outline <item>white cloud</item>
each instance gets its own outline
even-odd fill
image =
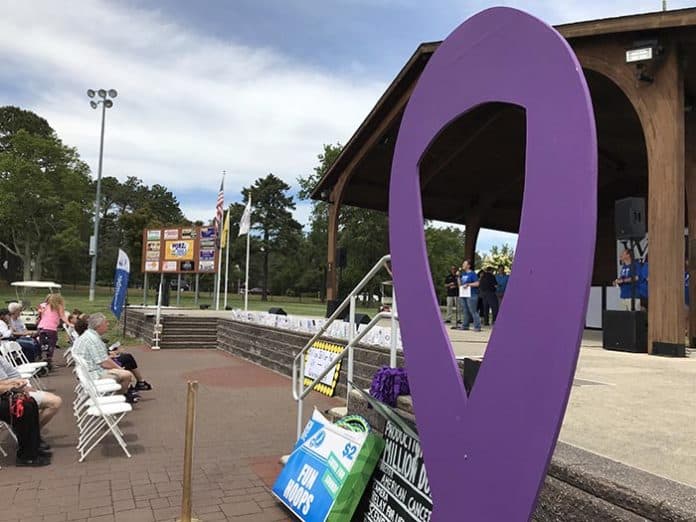
[[[47,118],[67,144],[75,146],[96,173],[99,138],[100,111],[91,111],[84,91],[88,88],[115,88],[120,92],[113,109],[107,111],[104,174],[121,178],[134,174],[149,184],[162,183],[183,200],[188,189],[217,191],[221,170],[227,170],[226,193],[239,199],[239,189],[271,171],[293,185],[297,176],[311,171],[323,143],[346,142],[386,86],[369,80],[358,82],[314,70],[267,49],[255,49],[199,35],[153,11],[127,8],[99,1],[62,3],[6,1],[0,21],[0,45],[3,49],[4,69],[0,73],[0,84],[12,85],[25,101],[22,105]],[[0,104],[17,104],[16,95],[0,91]],[[200,217],[200,209],[186,207],[192,218]]]

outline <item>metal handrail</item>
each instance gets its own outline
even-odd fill
[[[292,386],[293,398],[298,402],[297,429],[298,440],[302,431],[302,420],[303,400],[316,385],[348,354],[348,374],[347,401],[350,395],[353,365],[353,348],[380,320],[391,318],[392,322],[392,333],[390,362],[391,366],[395,366],[396,352],[395,326],[398,319],[396,311],[396,297],[393,293],[392,312],[378,312],[364,328],[355,335],[355,301],[357,296],[368,282],[391,260],[391,255],[386,255],[381,258],[356,286],[336,309],[323,326],[307,343],[293,359],[292,372]],[[337,355],[318,377],[308,386],[304,387],[304,364],[306,352],[312,347],[313,343],[325,333],[333,322],[340,316],[347,306],[350,306],[349,318],[351,327],[349,341],[344,350]]]

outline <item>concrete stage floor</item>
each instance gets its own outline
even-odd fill
[[[687,358],[670,358],[602,350],[601,331],[585,330],[576,376],[560,437],[562,441],[658,475],[696,487],[696,352],[691,352]],[[479,356],[484,353],[490,333],[490,327],[485,327],[481,333],[448,329],[456,356]],[[205,316],[230,317],[229,311],[170,310],[165,313]],[[383,326],[390,326],[386,320]]]

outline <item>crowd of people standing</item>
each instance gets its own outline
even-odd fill
[[[508,282],[509,276],[504,266],[499,266],[496,274],[493,267],[489,266],[477,273],[473,269],[470,260],[465,259],[459,269],[453,265],[445,279],[445,285],[447,297],[445,323],[455,323],[454,328],[468,330],[473,323],[473,331],[481,331],[481,327],[495,324]]]

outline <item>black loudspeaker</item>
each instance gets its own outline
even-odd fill
[[[336,266],[339,268],[345,268],[347,265],[347,252],[346,248],[340,246],[337,250],[337,259]]]
[[[463,376],[465,389],[468,396],[470,396],[479,370],[482,363],[483,362],[478,360],[466,358],[464,360]]]
[[[282,308],[278,307],[273,307],[269,309],[268,313],[271,314],[287,316],[287,314]]]
[[[680,344],[660,342],[653,342],[653,348],[652,355],[660,355],[674,357],[686,357],[686,353],[685,346]]]
[[[643,311],[624,311],[606,310],[603,315],[603,349],[639,353],[647,353],[647,312]]]
[[[645,199],[632,197],[615,201],[615,227],[617,239],[622,240],[631,239],[635,240],[643,238],[646,234]]]
[[[356,313],[355,316],[355,324],[368,324],[370,321],[370,317],[366,314],[360,313]],[[349,314],[347,314],[343,317],[345,322],[349,322],[350,318],[349,319]]]
[[[336,310],[341,303],[342,300],[334,299],[332,300],[327,300],[326,318],[330,317]],[[348,312],[347,308],[337,319],[342,319],[347,316]]]

